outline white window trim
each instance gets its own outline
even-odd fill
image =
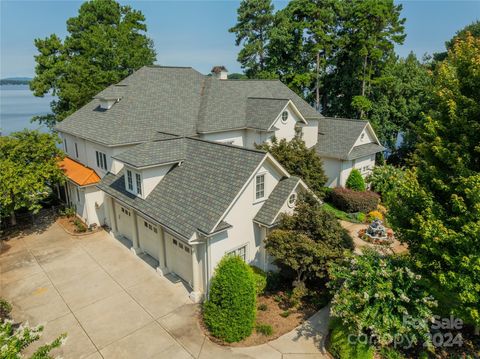
[[[298,197],[297,193],[293,192],[288,196],[287,201],[287,206],[290,208],[294,208],[296,204]],[[294,203],[290,203],[290,198],[293,196],[295,196],[295,200],[292,202]]]
[[[96,154],[96,160],[97,168],[102,169],[100,170],[106,171],[108,170],[108,166],[107,162],[106,155],[104,152],[97,150],[95,150]]]
[[[225,255],[236,255],[236,252],[241,249],[244,248],[245,248],[245,262],[248,263],[249,263],[249,243],[247,242],[248,243],[244,243],[230,250],[226,251]]]
[[[267,177],[266,174],[268,173],[267,171],[263,171],[256,174],[254,178],[254,189],[253,193],[254,199],[254,204],[257,203],[265,201],[267,199],[266,192]],[[258,176],[262,176],[264,177],[263,188],[263,197],[259,198],[257,198],[257,177],[260,177]]]
[[[288,112],[285,108],[281,113],[280,115],[280,119],[282,124],[286,124],[287,123],[290,116],[289,110]],[[286,119],[283,119],[283,114],[286,113],[287,115]]]
[[[141,174],[136,172],[135,175],[135,191],[138,196],[142,196],[143,192],[142,185],[142,176]]]

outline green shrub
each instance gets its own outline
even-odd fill
[[[263,303],[258,306],[258,310],[265,311],[269,308],[268,307],[267,304]]]
[[[60,214],[61,216],[65,216],[69,218],[74,217],[76,212],[74,207],[65,207],[65,209],[60,211]]]
[[[2,298],[0,298],[0,321],[5,319],[8,318],[9,315],[12,309],[12,307],[10,303]]]
[[[263,294],[267,285],[267,275],[264,271],[257,267],[253,266],[251,266],[251,267],[253,271],[253,277],[255,282],[255,286],[257,295]]]
[[[286,318],[292,313],[288,310],[283,311],[285,312],[280,313],[280,316],[284,317],[285,318]]]
[[[362,223],[366,221],[366,214],[362,212],[358,212],[360,213],[357,213],[356,218],[359,222],[363,222]]]
[[[405,179],[405,171],[390,165],[384,165],[382,166],[375,166],[371,174],[367,177],[367,181],[371,186],[372,190],[378,193],[382,196],[382,200],[387,203],[395,197],[394,191],[398,184]]]
[[[284,281],[280,273],[279,272],[269,271],[266,275],[266,290],[272,292],[274,292],[281,289],[282,285]]]
[[[375,338],[375,343],[382,347],[388,346],[396,337],[408,338],[408,342],[429,345],[430,322],[433,317],[432,309],[436,303],[420,282],[421,277],[410,270],[406,258],[399,256],[383,256],[371,249],[365,249],[362,256],[348,255],[343,262],[332,263],[329,269],[330,279],[329,286],[333,288],[335,292],[332,302],[331,311],[332,315],[342,320],[355,333],[363,333]]]
[[[389,348],[385,347],[387,348],[382,348],[380,351],[380,355],[382,359],[405,359],[405,356],[393,348]]]
[[[258,323],[256,326],[256,330],[257,332],[266,336],[269,336],[273,334],[273,330],[272,326],[268,324],[264,324]]]
[[[227,342],[234,342],[242,340],[251,334],[255,324],[256,308],[256,297],[255,284],[252,270],[239,256],[227,256],[220,261],[211,280],[210,292],[208,300],[204,303],[203,312],[205,322],[212,335]]]
[[[80,219],[75,219],[74,222],[73,222],[76,228],[75,231],[81,233],[86,232],[87,228],[84,223],[79,220]]]
[[[308,293],[308,291],[304,283],[300,282],[301,283],[296,283],[296,285],[293,289],[289,297],[289,302],[292,307],[298,307],[301,303],[302,298],[306,296]]]
[[[355,169],[352,169],[346,182],[346,187],[355,191],[365,191],[366,187],[365,182],[359,170],[354,168]]]
[[[367,344],[359,342],[355,340],[348,340],[352,333],[343,325],[339,319],[332,319],[329,324],[330,330],[330,339],[328,343],[327,348],[334,358],[339,359],[373,359],[375,350]],[[351,337],[350,337],[350,339],[356,339]]]
[[[344,188],[336,188],[330,192],[329,199],[328,199],[333,205],[339,209],[349,213],[360,212],[369,212],[376,209],[380,201],[379,195],[373,192],[369,191],[359,192]]]

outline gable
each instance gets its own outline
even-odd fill
[[[371,126],[367,125],[362,131],[355,142],[354,146],[353,147],[365,144],[372,143],[377,143],[377,140],[375,135]]]

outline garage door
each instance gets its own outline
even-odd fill
[[[131,210],[116,203],[115,204],[115,211],[117,218],[117,223],[118,229],[120,234],[125,237],[132,241],[133,239],[133,219]]]
[[[169,236],[170,248],[171,256],[169,256],[169,266],[171,270],[191,285],[193,284],[192,275],[193,277],[192,266],[191,247],[183,242]]]
[[[139,216],[138,218],[139,240],[141,249],[157,260],[159,259],[160,243],[161,243],[159,235],[157,226],[147,221],[143,218]]]

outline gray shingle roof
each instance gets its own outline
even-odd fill
[[[261,125],[254,125],[252,120],[247,116],[247,112],[253,113],[252,108],[249,104],[252,98],[275,99],[281,100],[290,99],[302,114],[304,118],[319,119],[323,117],[294,92],[278,80],[217,80],[212,78],[208,78],[205,83],[204,94],[199,114],[199,118],[197,129],[198,133],[212,132],[230,129],[243,128],[249,127],[262,129],[266,127],[268,128],[271,123],[266,126],[264,118]],[[268,105],[269,109],[266,114],[271,117],[274,109],[278,109],[278,104],[274,101]],[[277,116],[283,107],[274,115]],[[260,118],[256,113],[255,118]],[[261,108],[256,111],[264,111]]]
[[[120,86],[111,86],[100,93],[96,97],[118,91],[122,92],[122,99],[109,110],[99,110],[100,100],[96,98],[57,125],[57,129],[84,138],[107,145],[115,145],[144,142],[154,139],[157,131],[180,135],[192,135],[196,133],[196,121],[200,104],[200,94],[205,76],[190,68],[151,67],[147,66],[140,69],[120,82]]]
[[[247,98],[246,117],[246,127],[252,128],[256,128],[264,130],[268,130],[274,121],[280,113],[285,107],[289,101],[289,99],[282,99],[260,98]]]
[[[346,159],[351,160],[370,155],[380,152],[384,151],[385,147],[382,146],[375,143],[370,143],[362,145],[358,146],[355,146],[348,155]]]
[[[188,239],[198,230],[204,233],[210,233],[216,230],[224,228],[224,224],[214,228],[252,173],[266,156],[265,152],[247,149],[191,138],[185,138],[186,152],[185,160],[181,166],[174,166],[170,171],[145,199],[138,198],[126,191],[123,170],[117,175],[107,174],[98,185],[100,189],[149,217],[174,232]]]
[[[178,138],[174,138],[140,144],[113,157],[118,160],[134,167],[139,168],[170,163],[175,162],[179,162],[185,159],[186,153],[186,142],[185,138],[182,137]]]
[[[261,223],[268,226],[271,226],[275,224],[274,222],[279,212],[291,193],[297,185],[299,183],[300,179],[296,177],[289,177],[281,180],[276,186],[268,198],[255,216],[254,221]]]
[[[58,124],[56,129],[106,145],[116,145],[145,142],[155,139],[155,131],[163,132],[175,135],[186,136],[194,135],[198,132],[207,132],[246,127],[248,97],[258,97],[291,99],[305,118],[319,118],[323,117],[307,103],[281,82],[276,80],[219,80],[202,74],[191,68],[152,66],[145,66],[115,85],[110,86],[96,95],[93,100]],[[100,109],[100,98],[121,98],[110,110]]]
[[[323,118],[318,123],[318,141],[315,147],[317,152],[320,156],[338,158],[343,159],[347,159],[348,154],[354,144],[366,126],[368,122],[359,120],[350,119],[328,118]]]

